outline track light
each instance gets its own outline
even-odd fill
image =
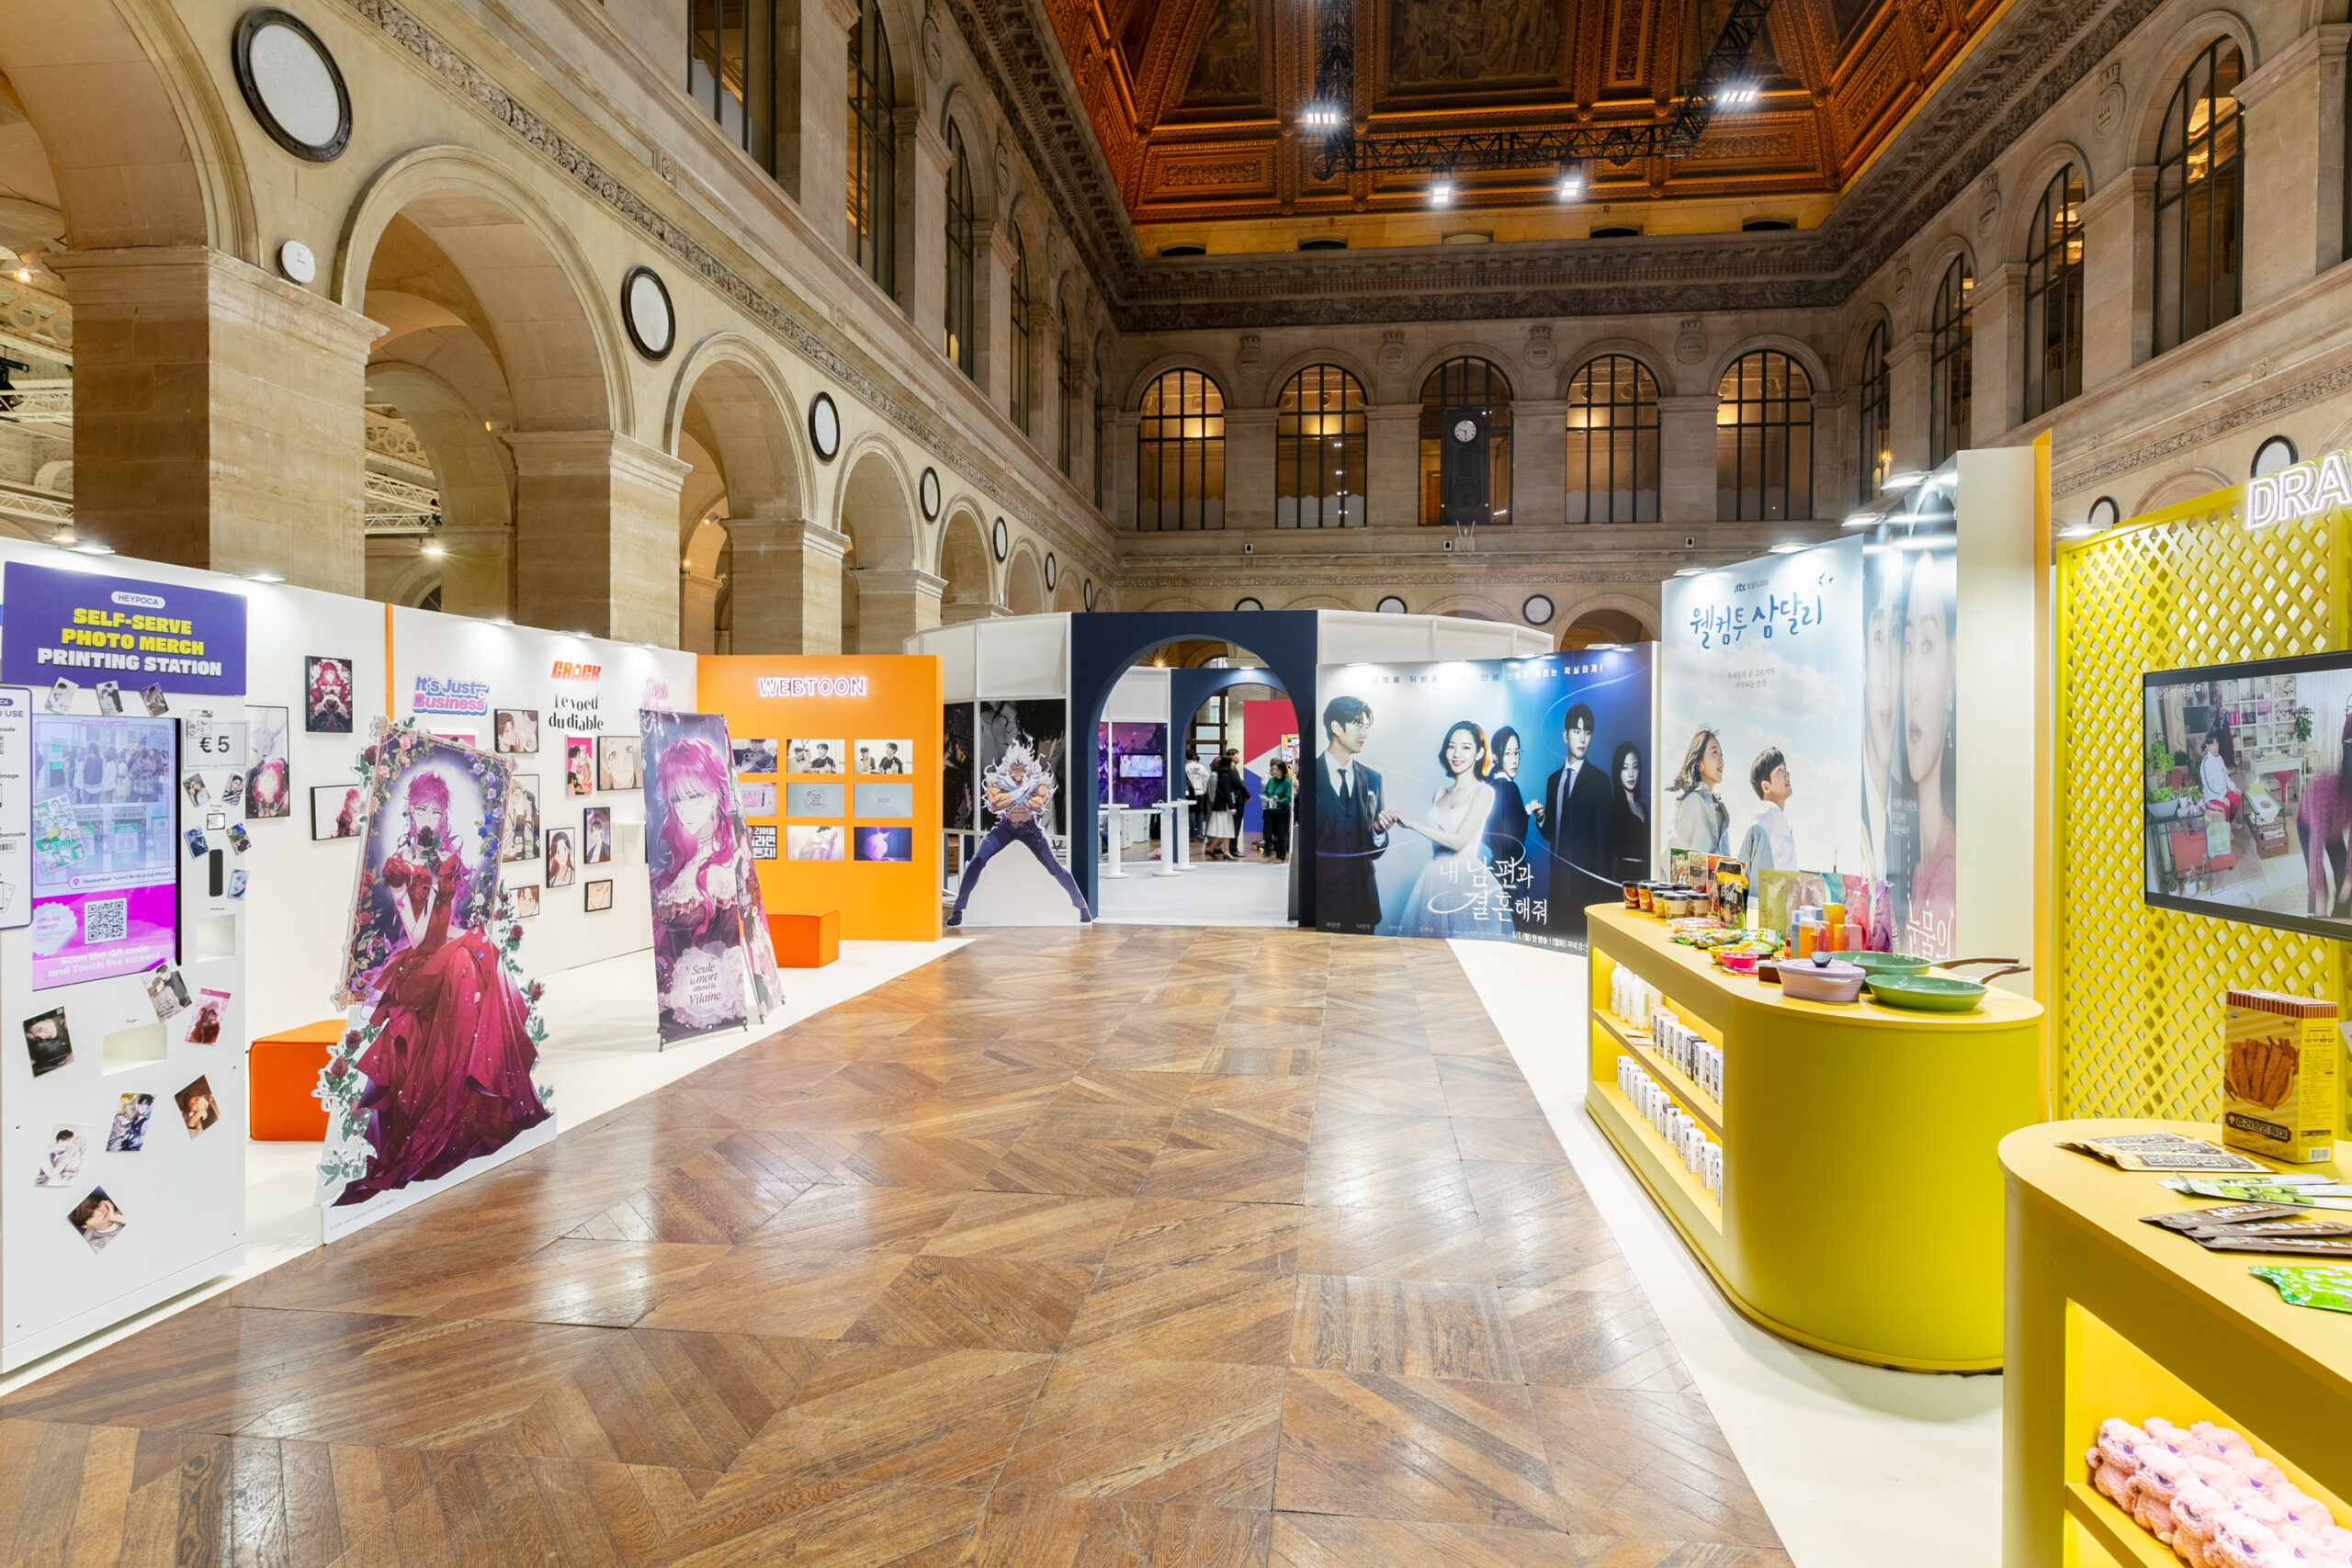
[[[1451,172],[1447,170],[1439,170],[1435,175],[1430,189],[1430,198],[1433,205],[1442,207],[1451,205],[1453,196],[1453,186]]]
[[[1586,179],[1582,165],[1579,162],[1570,161],[1560,165],[1557,189],[1560,199],[1572,202],[1581,199],[1585,193]]]
[[[1718,107],[1741,107],[1753,103],[1760,95],[1760,89],[1751,82],[1740,81],[1727,84],[1718,89],[1715,100]]]
[[[1317,129],[1332,129],[1345,124],[1345,116],[1338,107],[1318,103],[1307,106],[1302,112],[1299,123],[1305,127]]]

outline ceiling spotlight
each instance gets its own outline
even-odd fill
[[[1784,555],[1797,552],[1808,547],[1803,541],[1788,541],[1771,545],[1767,552],[1773,555]]]
[[[1673,574],[1675,578],[1689,578],[1702,574],[1706,569],[1696,566],[1688,566],[1676,570]]]
[[[1453,197],[1453,185],[1450,171],[1441,170],[1436,175],[1430,188],[1430,199],[1435,206],[1450,206]]]
[[[445,547],[437,542],[421,542],[419,548],[422,555],[428,557],[439,558],[445,554]]]
[[[1560,199],[1566,201],[1581,200],[1585,193],[1585,175],[1580,163],[1571,162],[1561,164],[1557,187]]]
[[[52,535],[50,541],[53,546],[71,547],[75,541],[75,536],[70,525],[60,524]]]
[[[1346,121],[1341,109],[1329,105],[1317,103],[1307,106],[1301,114],[1300,124],[1310,128],[1328,129],[1339,127]]]
[[[1753,103],[1760,95],[1760,89],[1753,83],[1741,81],[1726,84],[1717,91],[1716,99],[1718,107],[1737,107]]]
[[[79,553],[95,556],[107,556],[116,553],[110,546],[96,542],[77,544],[73,547]]]
[[[282,575],[271,570],[264,568],[246,574],[250,581],[265,583],[278,583],[284,581]]]

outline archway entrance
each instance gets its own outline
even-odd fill
[[[1652,635],[1638,617],[1627,612],[1612,608],[1600,607],[1589,610],[1577,617],[1561,634],[1559,648],[1561,651],[1576,651],[1600,644],[1629,644],[1651,639]]]

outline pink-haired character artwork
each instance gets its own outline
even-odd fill
[[[744,1019],[741,908],[744,884],[751,874],[748,845],[737,841],[729,804],[728,759],[722,748],[695,734],[674,737],[654,761],[653,795],[662,817],[650,880],[656,927],[656,976],[666,1039],[696,1032]]]

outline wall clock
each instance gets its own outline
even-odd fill
[[[1009,530],[1006,521],[1001,516],[994,520],[991,537],[992,549],[997,561],[1002,564],[1009,557]]]
[[[1045,559],[1044,570],[1046,586],[1049,592],[1054,590],[1057,585],[1058,573],[1057,561],[1054,553],[1048,552]]]
[[[330,162],[345,151],[352,130],[351,98],[338,67],[322,40],[304,22],[280,9],[262,8],[248,12],[237,26],[232,52],[234,72],[246,104],[263,128],[285,151],[309,161]]]
[[[1523,616],[1529,625],[1540,626],[1548,623],[1555,614],[1555,607],[1550,597],[1539,593],[1530,596],[1522,606]]]
[[[824,461],[831,461],[838,455],[841,433],[838,411],[829,393],[819,392],[811,403],[808,415],[808,430],[818,457]]]
[[[941,504],[940,482],[934,468],[926,468],[919,479],[919,499],[923,517],[928,521],[937,521]]]
[[[1262,603],[1255,596],[1241,598],[1235,605],[1236,612],[1244,612],[1261,611],[1263,607]]]
[[[1095,600],[1095,588],[1091,580],[1086,580],[1083,585],[1083,602],[1085,609],[1090,612],[1093,611]]]
[[[620,298],[624,325],[632,343],[641,355],[656,363],[666,357],[675,344],[674,310],[664,283],[650,268],[641,265],[631,268],[622,281]]]
[[[1407,613],[1407,604],[1399,597],[1391,595],[1381,598],[1376,606],[1376,612],[1383,614],[1396,614],[1399,615]]]

